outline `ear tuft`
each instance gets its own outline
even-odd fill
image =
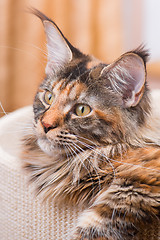
[[[144,45],[140,45],[139,47],[132,51],[132,53],[134,53],[141,57],[142,58],[145,65],[146,66],[147,61],[148,63],[149,57],[150,55],[148,50],[146,49],[145,49]]]
[[[53,21],[51,19],[47,17],[47,16],[37,9],[32,7],[30,7],[29,9],[28,7],[28,12],[38,17],[42,22],[46,20],[49,21]]]
[[[74,48],[64,36],[63,34],[56,24],[50,19],[38,10],[33,8],[29,11],[41,19],[42,23],[43,23],[46,35],[47,42],[48,58],[46,69],[46,73],[47,75],[51,75],[63,68],[65,67],[65,65],[71,61],[73,56],[71,48],[72,49],[74,50]]]

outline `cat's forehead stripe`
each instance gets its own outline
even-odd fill
[[[83,94],[86,89],[86,85],[82,83],[76,82],[75,81],[75,85],[74,83],[70,89],[69,94],[69,96],[71,100],[75,100],[79,98],[81,94]]]
[[[73,81],[69,83],[66,85],[66,89],[68,92],[67,96],[69,96],[71,92],[72,88],[73,89],[77,82],[75,81],[77,80]]]
[[[65,81],[65,79],[62,79],[62,80],[55,82],[54,86],[53,84],[53,89],[56,91],[60,91]]]
[[[53,91],[58,92],[61,96],[62,97],[69,98],[69,99],[74,101],[75,100],[81,95],[81,93],[85,91],[86,87],[86,85],[85,84],[80,82],[76,80],[74,80],[70,82],[67,83],[67,85],[65,85],[65,79],[61,79],[63,80],[57,82],[53,89]]]

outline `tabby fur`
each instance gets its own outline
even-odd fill
[[[108,65],[96,59],[92,56],[86,55],[71,45],[57,26],[53,21],[37,10],[31,11],[42,20],[46,32],[48,53],[48,60],[46,68],[46,77],[39,87],[33,104],[34,118],[33,129],[25,138],[23,142],[22,163],[35,187],[38,194],[42,194],[44,199],[52,199],[59,202],[65,201],[73,205],[81,205],[85,209],[79,220],[75,234],[74,239],[89,239],[122,240],[135,239],[141,225],[151,223],[156,218],[159,222],[160,210],[160,131],[157,123],[152,115],[149,92],[146,81],[146,64],[149,53],[141,47],[133,51],[124,54],[114,62]],[[90,107],[90,112],[85,116],[77,116],[74,109],[81,104]],[[51,93],[53,98],[52,104],[46,103],[44,97],[46,92]]]

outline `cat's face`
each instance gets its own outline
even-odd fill
[[[112,145],[127,142],[127,136],[130,131],[136,131],[137,127],[144,123],[145,115],[149,110],[149,106],[146,100],[145,85],[146,72],[145,67],[145,63],[147,54],[144,50],[126,53],[113,63],[109,65],[104,64],[90,56],[86,56],[73,47],[64,37],[55,24],[50,20],[44,16],[37,14],[43,22],[47,38],[48,54],[48,62],[46,68],[46,78],[40,86],[36,95],[34,103],[35,125],[35,130],[40,148],[49,155],[55,156],[63,155],[67,155],[67,152],[74,154],[81,152],[81,150],[89,147]]]
[[[118,121],[118,112],[117,114],[117,118],[113,119],[116,112],[115,106],[119,105],[118,99],[113,92],[106,88],[104,88],[100,85],[93,83],[94,79],[91,79],[91,73],[99,70],[102,66],[92,69],[86,69],[87,62],[83,62],[83,72],[85,68],[85,74],[74,76],[74,79],[70,74],[70,78],[65,78],[65,72],[61,73],[60,76],[53,76],[48,82],[48,77],[41,85],[35,99],[34,105],[36,121],[35,125],[38,138],[38,142],[40,146],[46,153],[51,155],[61,148],[61,153],[63,153],[63,149],[67,147],[74,147],[73,144],[79,145],[84,148],[80,142],[87,142],[84,138],[94,142],[91,144],[97,144],[101,142],[107,144],[111,142],[109,134],[111,134],[111,128],[111,124],[115,125],[115,121]],[[113,135],[112,142],[116,141],[116,136]],[[73,67],[73,71],[77,69],[77,64]],[[116,128],[114,133],[116,135]]]

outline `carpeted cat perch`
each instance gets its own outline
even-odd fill
[[[22,129],[31,117],[32,113],[32,107],[26,107],[4,117],[0,121],[0,239],[4,240],[67,240],[72,239],[72,233],[77,221],[77,218],[81,210],[78,208],[71,208],[67,206],[60,206],[56,205],[51,202],[42,203],[41,198],[34,195],[30,185],[28,185],[27,179],[21,168],[20,160],[18,159],[19,141],[23,133]],[[160,240],[160,224],[157,220],[153,225],[150,225],[144,229],[142,231],[136,239],[147,240]],[[160,97],[160,92],[154,94],[155,98]]]

